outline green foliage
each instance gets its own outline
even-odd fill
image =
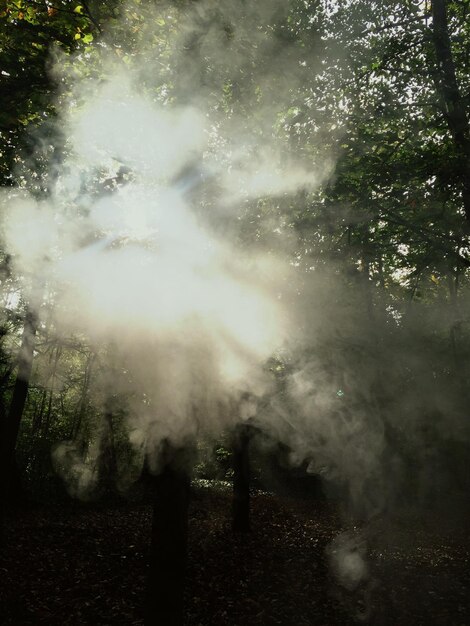
[[[194,477],[198,480],[221,481],[227,481],[231,479],[233,474],[232,465],[232,455],[229,437],[226,437],[215,443],[202,441],[198,442],[198,461],[194,469]]]

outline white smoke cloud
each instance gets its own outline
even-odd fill
[[[216,228],[222,217],[236,224],[244,202],[260,197],[281,195],[317,185],[321,174],[291,160],[282,167],[279,139],[261,134],[243,145],[234,118],[226,125],[211,118],[215,111],[197,90],[185,105],[160,102],[137,83],[138,71],[110,62],[107,50],[103,54],[106,80],[76,80],[61,97],[60,124],[68,145],[63,160],[56,166],[56,179],[46,198],[39,200],[25,190],[11,192],[3,200],[3,243],[12,256],[14,271],[28,284],[43,285],[46,293],[53,294],[53,321],[61,334],[81,332],[95,345],[114,344],[120,364],[133,376],[113,383],[137,398],[147,397],[145,407],[139,399],[131,409],[133,439],[146,439],[156,446],[163,437],[180,440],[201,430],[219,431],[239,418],[239,412],[228,408],[230,400],[247,391],[260,396],[269,385],[262,364],[287,338],[289,331],[289,303],[280,296],[292,272],[287,259],[272,251],[262,252],[239,247],[236,228]],[[211,188],[209,201],[195,198],[193,190]]]
[[[410,346],[400,346],[383,336],[374,341],[376,327],[389,330],[391,324],[377,324],[368,311],[363,285],[353,279],[348,258],[312,272],[307,243],[299,242],[274,210],[266,217],[255,201],[266,198],[272,206],[297,192],[314,190],[332,171],[330,154],[318,148],[319,159],[293,152],[281,121],[299,95],[306,72],[313,77],[316,60],[303,47],[301,52],[266,27],[291,5],[267,0],[239,7],[233,2],[198,2],[168,33],[164,51],[155,42],[155,19],[149,14],[140,49],[127,53],[127,65],[113,58],[112,31],[94,54],[98,77],[81,77],[70,62],[59,58],[53,71],[63,91],[58,98],[58,126],[67,143],[62,159],[51,165],[55,178],[45,198],[23,188],[2,195],[2,244],[12,257],[12,267],[30,305],[40,308],[44,299],[53,303],[52,322],[62,335],[81,333],[94,347],[110,346],[102,365],[103,387],[127,396],[129,438],[136,449],[157,452],[163,439],[180,446],[202,434],[216,435],[241,420],[255,420],[260,427],[290,448],[292,464],[303,464],[335,486],[350,509],[367,520],[392,505],[406,472],[400,455],[409,443],[410,455],[420,458],[424,485],[435,484],[415,416],[418,396],[428,398],[429,410],[441,405],[447,419],[434,422],[441,439],[469,441],[468,421],[451,412],[444,396],[418,377],[403,397],[397,397],[395,382],[379,371],[386,356],[394,361],[384,372],[401,372],[405,364],[422,373],[422,357]],[[331,569],[344,588],[354,591],[369,580],[365,542],[344,534],[333,543],[329,552]],[[97,481],[96,448],[86,463],[77,447],[69,443],[56,447],[55,464],[70,476],[70,488],[75,495],[87,494]],[[262,248],[252,228],[250,241],[238,241],[242,216],[273,234],[271,249]],[[286,355],[281,383],[268,376],[263,365],[278,349]],[[378,405],[377,379],[396,398],[388,416]],[[386,419],[407,442],[401,448],[387,437]],[[343,260],[350,282],[340,280]],[[322,247],[321,261],[328,263],[328,252]],[[346,221],[351,211],[341,208]],[[83,58],[75,59],[83,70]]]

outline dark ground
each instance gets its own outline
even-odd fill
[[[470,625],[470,543],[464,531],[431,529],[418,520],[392,523],[379,520],[375,523],[368,550],[369,580],[354,592],[341,589],[329,572],[325,548],[338,533],[346,529],[330,505],[258,494],[252,498],[252,532],[247,536],[233,536],[230,524],[230,493],[199,488],[193,496],[190,517],[190,548],[186,608],[188,625],[240,626],[281,624],[287,626],[352,624],[361,623],[396,626]],[[1,624],[16,626],[31,624],[122,624],[142,624],[142,609],[151,508],[143,505],[126,505],[118,507],[77,507],[46,509],[38,508],[11,513],[8,520],[7,549],[0,562],[0,580]],[[347,530],[353,534],[361,531],[351,526]]]

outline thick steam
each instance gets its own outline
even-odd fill
[[[156,19],[148,13],[138,50],[114,49],[112,30],[93,51],[99,78],[79,76],[72,65],[59,58],[53,70],[63,91],[58,98],[58,127],[66,141],[59,157],[50,164],[46,193],[38,194],[36,180],[3,196],[3,246],[11,256],[14,273],[22,285],[24,300],[64,336],[80,333],[99,355],[104,389],[126,398],[131,443],[143,450],[157,451],[165,438],[179,446],[203,433],[217,434],[248,418],[292,450],[292,463],[305,463],[311,472],[322,475],[347,507],[366,519],[394,506],[410,474],[417,483],[416,465],[422,470],[424,484],[436,484],[426,462],[430,452],[421,442],[423,426],[415,417],[440,408],[446,417],[455,399],[435,389],[432,369],[416,348],[422,320],[408,316],[409,332],[381,301],[375,306],[368,278],[362,279],[357,261],[332,255],[330,267],[321,236],[323,269],[310,258],[312,242],[299,242],[277,206],[297,192],[314,190],[332,171],[327,151],[318,150],[320,166],[308,150],[303,154],[300,140],[293,151],[281,118],[296,99],[306,98],[301,81],[311,80],[318,60],[303,46],[295,47],[265,25],[282,19],[291,4],[265,1],[256,3],[198,2],[186,17],[170,15],[165,47],[160,48]],[[347,590],[359,586],[369,577],[364,546],[344,537],[331,547],[332,569]],[[457,410],[453,421],[436,417],[429,448],[444,441],[469,443],[468,423]],[[94,478],[93,473],[68,443],[56,451],[57,464],[69,464],[78,496]],[[80,70],[85,62],[79,55],[75,60]],[[269,358],[277,364],[267,374]],[[444,319],[436,306],[435,318]]]
[[[67,141],[63,156],[53,167],[55,176],[46,196],[38,199],[26,189],[11,192],[4,201],[3,218],[4,245],[11,255],[15,274],[22,279],[26,300],[42,314],[44,299],[52,303],[52,320],[61,334],[83,333],[94,346],[113,345],[114,362],[125,374],[108,386],[130,393],[132,399],[130,411],[133,440],[156,449],[164,437],[179,443],[201,431],[219,432],[240,418],[232,402],[245,391],[260,397],[270,384],[263,363],[286,341],[289,331],[289,306],[284,293],[292,277],[288,259],[270,250],[242,249],[238,234],[240,219],[250,202],[261,197],[273,197],[317,185],[321,174],[281,156],[282,142],[271,132],[246,139],[241,120],[232,115],[226,124],[200,89],[183,106],[155,97],[139,83],[139,71],[110,61],[106,50],[102,59],[106,81],[82,80],[69,84],[68,93],[61,97],[60,124]],[[36,294],[40,284],[44,290],[39,302],[31,300],[32,285]]]

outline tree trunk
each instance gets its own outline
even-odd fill
[[[470,222],[470,127],[456,77],[455,64],[453,59],[448,27],[446,0],[432,0],[433,38],[438,68],[437,80],[436,84],[439,96],[442,103],[448,126],[452,136],[457,155],[456,170],[461,191],[466,220]]]
[[[42,425],[43,435],[47,436],[49,432],[51,424],[52,412],[52,408],[57,370],[59,360],[62,353],[62,347],[58,345],[55,350],[55,354],[53,366],[48,381],[50,386],[49,395],[48,405],[46,415],[46,419]],[[52,359],[52,352],[51,357]]]
[[[154,501],[145,612],[145,626],[182,626],[184,619],[184,585],[187,556],[188,511],[190,490],[189,459],[187,450],[174,450],[168,445],[164,452],[166,459],[163,469],[160,474],[151,478]]]
[[[32,424],[32,430],[33,436],[41,429],[42,425],[45,407],[47,396],[47,390],[44,386],[41,396],[41,400],[37,409],[34,414]]]
[[[0,550],[2,550],[5,544],[5,519],[7,491],[8,489],[6,483],[6,469],[5,465],[7,450],[5,445],[6,435],[6,412],[2,401],[0,404],[0,479]]]
[[[85,369],[82,389],[79,402],[77,408],[72,424],[69,437],[71,439],[75,439],[79,433],[83,420],[85,416],[88,402],[88,397],[92,370],[96,355],[95,353],[91,353],[88,358]]]
[[[250,529],[250,477],[249,448],[250,434],[248,425],[239,425],[236,429],[233,440],[233,495],[232,518],[232,527],[234,531],[241,532],[248,532]]]
[[[16,444],[28,392],[33,362],[34,343],[37,329],[37,318],[35,313],[29,310],[26,314],[20,351],[18,358],[18,368],[9,411],[5,421],[4,430],[4,435],[2,445],[2,471],[3,495],[7,498],[14,467],[14,460]]]
[[[110,405],[111,401],[108,400],[102,420],[100,438],[99,471],[99,489],[103,497],[112,497],[116,495],[116,481],[118,468],[115,445],[113,417],[113,412]]]
[[[36,314],[27,310],[18,361],[18,369],[9,410],[1,416],[0,435],[0,523],[1,527],[0,532],[3,536],[4,511],[6,505],[12,494],[12,487],[18,488],[18,473],[15,461],[15,450],[21,421],[26,401],[31,376],[35,338],[37,327],[37,319]]]

